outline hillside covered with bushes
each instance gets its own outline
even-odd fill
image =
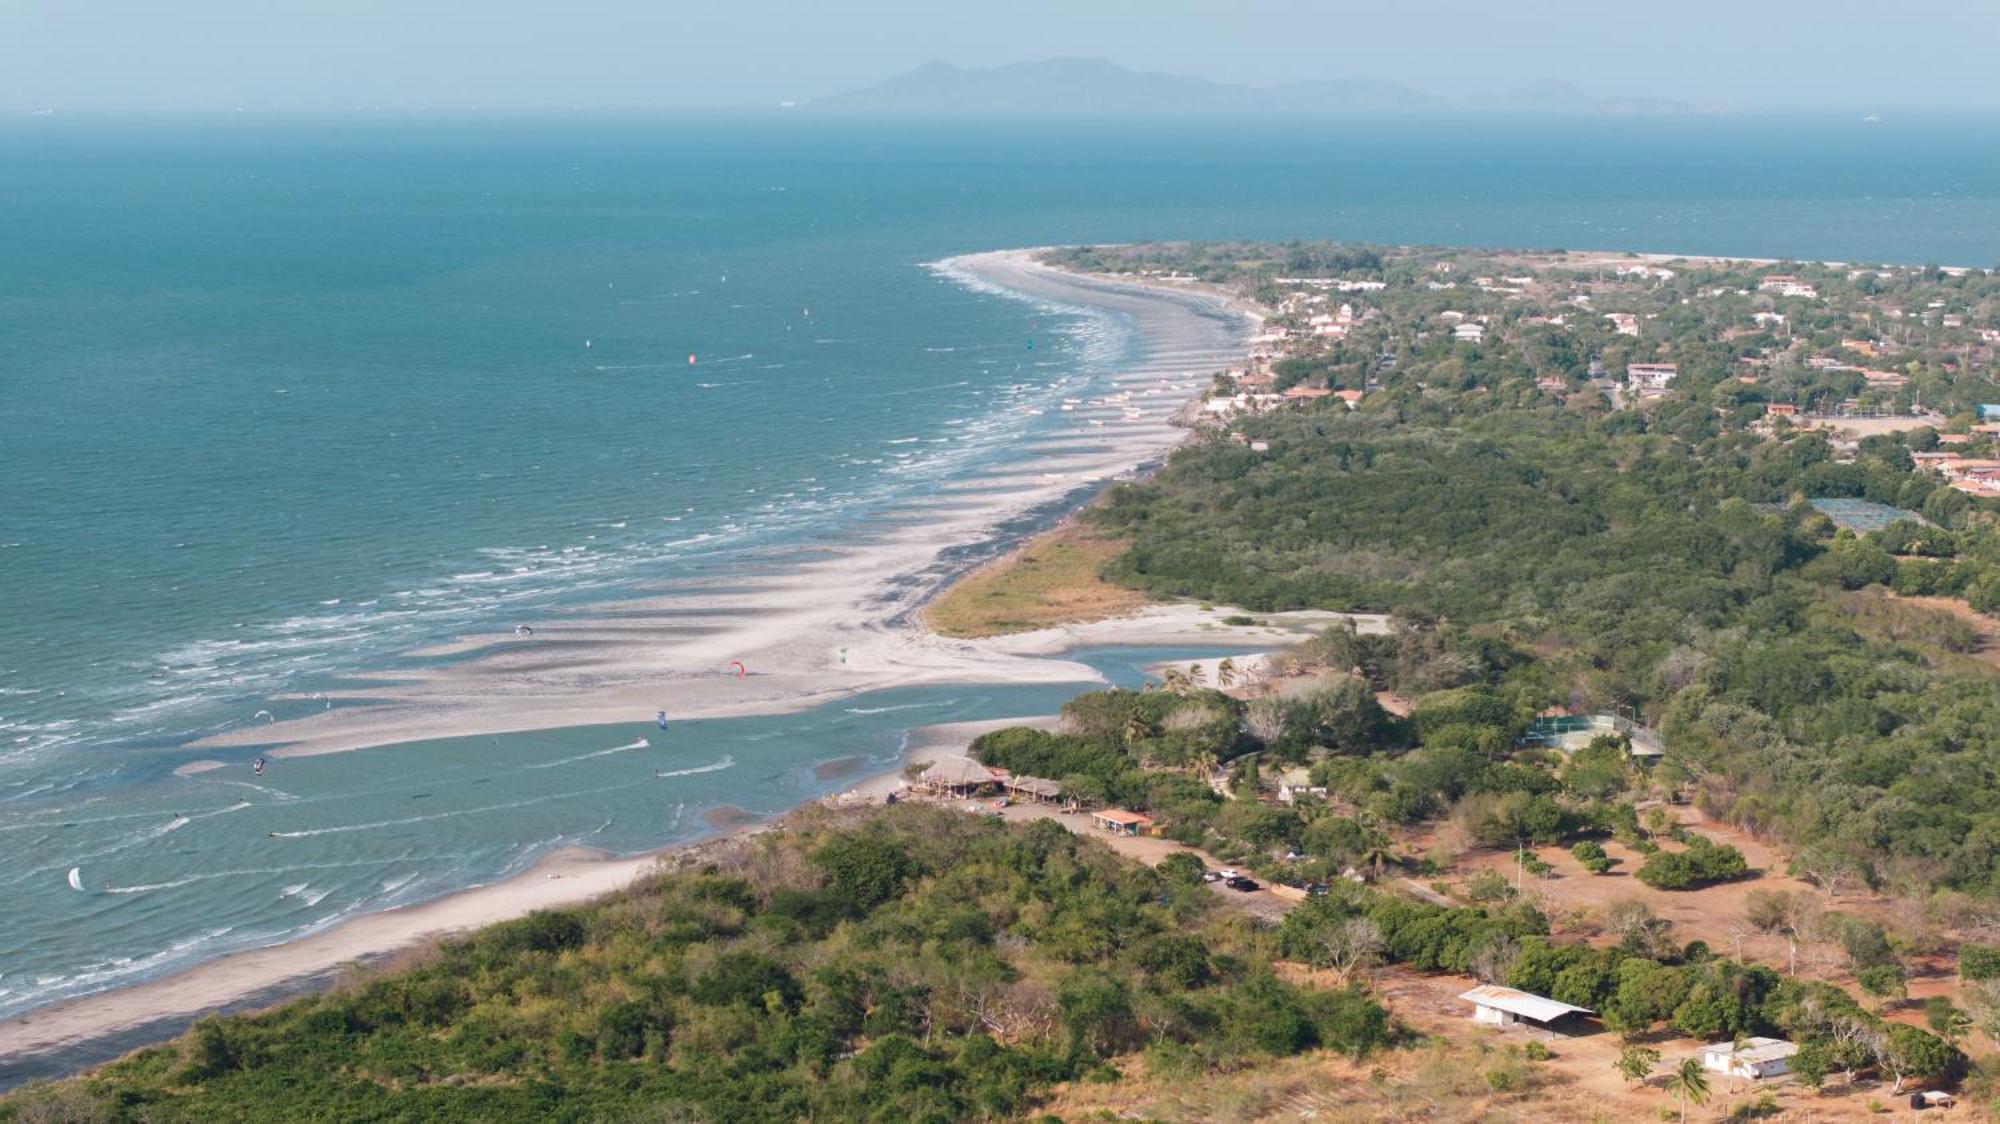
[[[699,867],[663,874],[588,908],[537,914],[440,945],[404,964],[259,1015],[206,1019],[173,1044],[143,1051],[84,1078],[0,1101],[0,1120],[149,1121],[406,1120],[412,1121],[803,1120],[949,1121],[1022,1117],[1058,1082],[1117,1077],[1109,1062],[1140,1053],[1151,1066],[1194,1071],[1321,1049],[1359,1056],[1388,1046],[1393,1035],[1384,1009],[1356,990],[1296,988],[1271,972],[1272,938],[1231,915],[1199,881],[1164,877],[1046,821],[1011,828],[934,807],[904,806],[853,813],[806,810],[775,831],[721,847]]]

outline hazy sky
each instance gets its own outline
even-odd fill
[[[1258,84],[1331,77],[1380,77],[1444,94],[1467,94],[1548,78],[1566,79],[1596,94],[1662,96],[1739,107],[2000,107],[2000,0],[1391,0],[559,0],[0,0],[0,109],[165,110],[358,107],[453,108],[766,105],[860,87],[933,59],[977,67],[1056,56],[1102,56],[1124,65]]]

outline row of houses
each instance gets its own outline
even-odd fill
[[[2000,460],[1969,457],[1950,451],[1934,451],[1910,454],[1917,468],[1931,472],[1943,478],[1952,488],[1970,495],[1982,497],[2000,496]],[[2000,430],[2000,426],[1981,425],[1976,430]]]
[[[1212,396],[1202,404],[1204,414],[1223,419],[1239,414],[1260,414],[1277,408],[1331,397],[1339,399],[1350,409],[1358,408],[1366,393],[1359,390],[1335,390],[1321,387],[1295,386],[1282,392],[1244,393]]]

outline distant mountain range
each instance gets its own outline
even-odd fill
[[[1699,112],[1694,106],[1663,99],[1594,97],[1565,83],[1550,80],[1474,99],[1454,100],[1387,81],[1343,79],[1291,83],[1268,87],[1221,83],[1193,76],[1129,70],[1103,59],[1055,59],[1011,64],[991,69],[968,69],[937,61],[872,86],[809,102],[807,108],[847,112],[942,114],[1370,114],[1471,112],[1670,115]]]

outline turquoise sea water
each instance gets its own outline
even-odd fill
[[[1153,238],[1331,238],[2000,265],[2000,134],[1989,120],[1218,122],[1195,126],[866,123],[775,117],[693,120],[99,122],[44,118],[0,128],[0,852],[0,1016],[516,869],[559,841],[634,851],[702,831],[699,811],[725,802],[769,812],[828,786],[811,768],[843,755],[886,756],[908,723],[1045,709],[1061,692],[930,692],[854,724],[832,712],[669,731],[665,744],[584,759],[658,733],[605,727],[298,760],[257,779],[239,757],[183,749],[189,738],[319,706],[271,696],[320,689],[423,644],[692,573],[770,564],[769,548],[847,536],[868,513],[1004,456],[1029,399],[1113,372],[1135,345],[1119,320],[971,292],[925,267],[948,254],[1016,245]],[[200,756],[228,759],[228,770],[182,779],[172,769]],[[62,875],[80,864],[92,894],[70,892]]]

